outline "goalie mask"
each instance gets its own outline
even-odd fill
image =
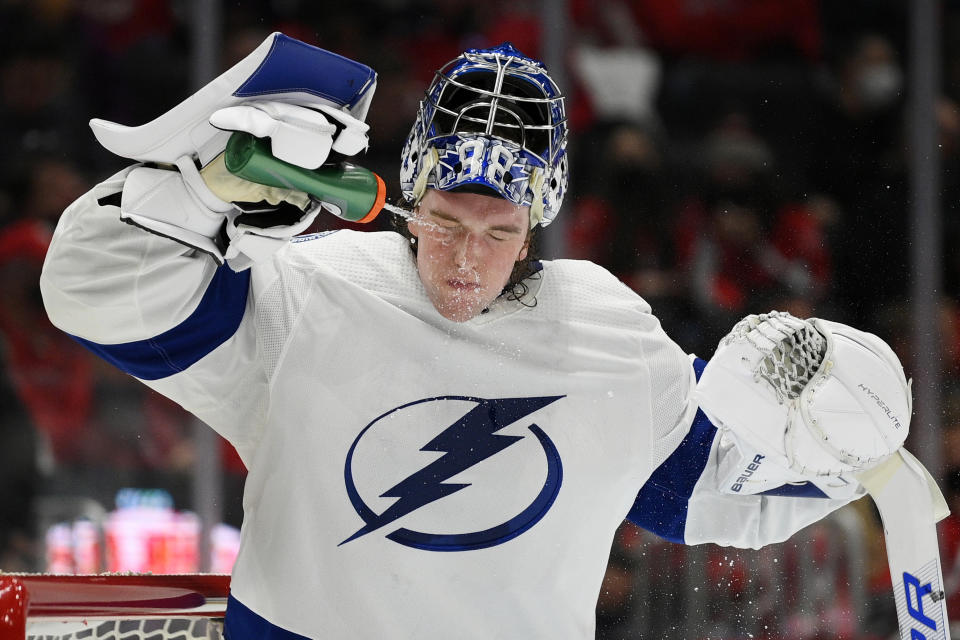
[[[404,145],[401,166],[401,186],[405,198],[417,204],[428,187],[446,191],[465,190],[502,197],[517,205],[530,206],[530,226],[549,224],[557,214],[567,187],[568,169],[566,152],[567,128],[563,97],[541,63],[525,56],[508,43],[489,49],[470,49],[445,65],[437,72],[420,105],[417,117]]]

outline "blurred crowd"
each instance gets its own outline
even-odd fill
[[[650,302],[669,334],[686,350],[708,358],[720,337],[744,314],[776,309],[842,321],[876,333],[896,347],[909,374],[919,366],[940,366],[944,375],[943,449],[945,489],[955,501],[960,490],[960,253],[949,249],[960,236],[960,1],[940,2],[942,80],[935,118],[939,127],[944,290],[939,312],[942,358],[934,363],[915,363],[910,342],[909,289],[909,135],[906,114],[908,0],[569,0],[563,62],[571,130],[571,188],[555,232],[568,257],[589,259],[607,267]],[[60,212],[89,187],[126,164],[97,146],[86,123],[93,116],[131,125],[149,121],[190,93],[191,2],[187,0],[0,0],[0,268],[0,487],[0,570],[37,569],[36,505],[46,496],[82,495],[106,502],[122,486],[166,486],[180,504],[188,505],[194,422],[183,410],[101,363],[49,324],[40,303],[37,281],[45,250]],[[259,0],[223,3],[221,68],[231,66],[274,29],[365,63],[379,71],[378,90],[370,112],[371,146],[360,162],[386,178],[389,197],[398,197],[399,152],[432,71],[466,48],[509,41],[534,58],[544,56],[543,1],[355,0],[350,3]],[[605,638],[636,637],[624,621],[631,594],[616,572],[638,561],[620,535],[601,605],[600,629]],[[960,520],[950,520],[941,527],[947,575],[960,548]],[[242,464],[225,448],[224,474],[242,482]],[[870,579],[885,590],[885,560]],[[239,522],[238,506],[226,518]]]

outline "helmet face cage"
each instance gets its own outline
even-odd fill
[[[525,56],[508,43],[484,50],[471,49],[445,65],[437,72],[420,105],[417,117],[404,146],[401,165],[401,187],[407,200],[418,201],[426,187],[448,190],[471,187],[480,191],[490,190],[515,204],[531,206],[531,226],[538,223],[545,226],[555,217],[564,196],[568,180],[566,153],[567,129],[563,97],[540,63]]]

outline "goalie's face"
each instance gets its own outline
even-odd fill
[[[478,315],[494,301],[506,285],[516,262],[526,257],[529,240],[529,207],[514,204],[502,198],[470,193],[456,193],[427,189],[408,228],[418,241],[417,264],[420,278],[433,305],[443,317],[456,322],[464,322]]]

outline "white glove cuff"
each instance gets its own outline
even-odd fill
[[[311,200],[310,205],[299,219],[292,224],[269,227],[260,227],[241,223],[242,216],[232,217],[227,225],[227,235],[230,241],[224,256],[231,269],[238,272],[246,269],[255,264],[268,259],[289,242],[292,237],[307,230],[322,209],[321,203]]]
[[[134,168],[127,176],[121,198],[121,219],[155,234],[172,239],[209,255],[219,264],[227,262],[234,271],[241,271],[268,258],[288,243],[291,237],[307,230],[322,209],[321,204],[295,192],[279,195],[296,206],[292,211],[301,211],[300,203],[307,209],[292,223],[263,227],[243,222],[248,220],[236,206],[217,197],[207,185],[191,158],[183,157],[176,162],[180,171],[143,167]],[[225,224],[226,237],[221,233]]]
[[[184,162],[177,161],[182,172],[140,166],[130,171],[125,180],[121,197],[121,220],[194,248],[210,255],[221,265],[225,259],[216,241],[225,218],[236,209],[230,204],[215,197],[204,184],[191,160],[187,158]]]
[[[848,499],[861,495],[864,491],[856,479],[849,475],[806,477],[795,471],[782,466],[783,462],[752,447],[746,442],[737,438],[733,431],[723,430],[718,445],[718,478],[720,490],[724,493],[735,495],[752,495],[781,490],[786,486],[813,485],[828,498],[839,499]]]

